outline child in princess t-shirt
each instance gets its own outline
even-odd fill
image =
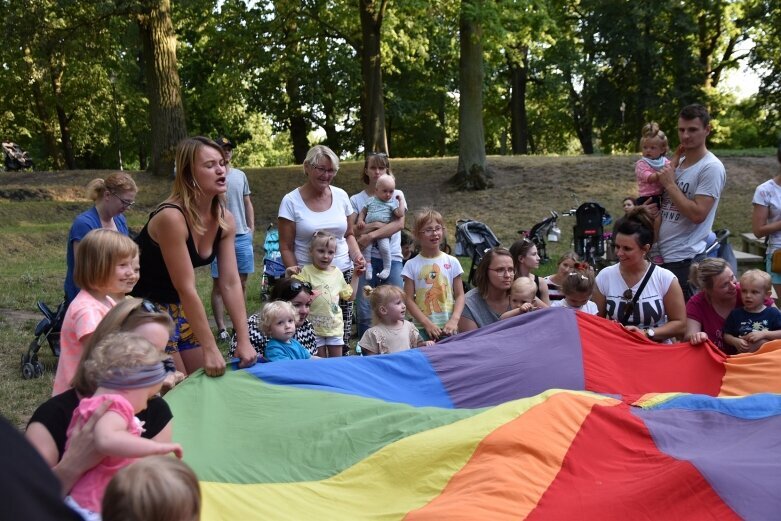
[[[461,277],[463,270],[458,260],[440,250],[440,244],[445,234],[445,230],[441,214],[432,209],[428,208],[421,211],[417,216],[413,230],[414,235],[420,246],[420,254],[406,262],[402,271],[407,309],[412,316],[424,340],[436,340],[458,333],[457,325],[464,307],[464,291]]]

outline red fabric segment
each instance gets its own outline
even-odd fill
[[[677,460],[659,451],[644,423],[632,414],[628,405],[622,404],[614,407],[594,406],[571,445],[558,475],[527,519],[534,520],[570,519],[603,521],[610,520],[714,520],[741,519],[727,506],[692,464]]]
[[[724,361],[726,357],[711,342],[696,347],[688,343],[668,344],[655,343],[638,334],[630,334],[620,324],[599,317],[578,312],[577,317],[582,346],[585,387],[589,391],[627,396],[651,393],[683,392],[719,396],[725,371]]]

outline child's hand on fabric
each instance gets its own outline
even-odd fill
[[[458,321],[451,318],[445,325],[443,329],[443,333],[447,336],[450,336],[458,334]]]
[[[432,323],[430,320],[425,320],[427,321],[423,324],[429,338],[436,340],[441,336],[442,332],[441,328]]]
[[[366,225],[365,221],[361,220],[359,220],[356,224],[356,226],[359,231],[363,231],[366,226]]]
[[[766,339],[766,331],[753,331],[741,337],[748,343],[752,344]]]
[[[741,337],[742,338],[736,338],[734,344],[734,346],[739,352],[744,353],[749,351],[749,347],[750,347],[748,343],[745,339]]]
[[[426,346],[431,346],[436,344],[436,342],[432,340],[428,340],[424,342],[425,347]]]

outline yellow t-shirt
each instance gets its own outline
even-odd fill
[[[302,268],[301,274],[295,275],[297,279],[308,282],[312,285],[314,294],[308,319],[312,324],[316,335],[320,337],[342,337],[344,333],[344,323],[341,309],[339,305],[339,299],[348,300],[352,295],[352,288],[344,279],[343,273],[333,266],[328,270],[321,270],[312,265],[307,265]]]

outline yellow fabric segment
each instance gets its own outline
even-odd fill
[[[391,444],[337,475],[325,480],[310,482],[271,484],[236,484],[201,482],[203,501],[201,520],[206,521],[261,520],[400,520],[409,512],[423,506],[440,494],[453,476],[468,462],[476,448],[491,432],[534,407],[545,403],[551,395],[565,393],[586,397],[589,404],[614,405],[621,402],[612,398],[586,392],[549,390],[535,397],[504,403],[479,414],[452,424],[422,432]]]
[[[630,405],[646,409],[653,408],[674,398],[683,394],[683,393],[674,392],[676,393],[649,393],[644,395]]]

